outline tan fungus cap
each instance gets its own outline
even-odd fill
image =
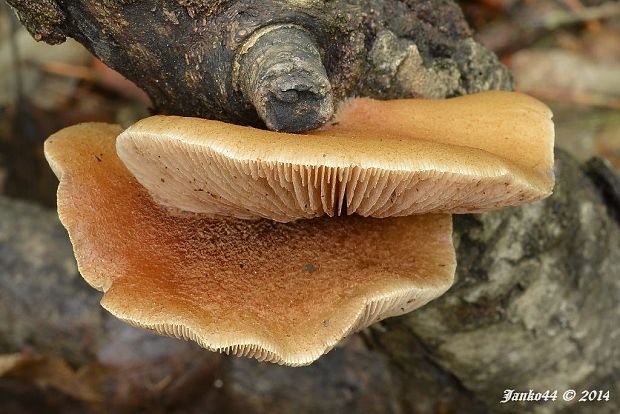
[[[326,215],[332,216],[356,213],[361,216],[386,217],[428,213],[458,213],[479,212],[541,199],[549,195],[553,187],[553,152],[554,130],[551,111],[536,99],[513,92],[487,92],[448,100],[405,100],[379,101],[368,99],[354,99],[345,104],[332,124],[318,131],[299,135],[273,132],[202,119],[166,116],[156,116],[140,121],[121,134],[117,142],[117,152],[127,167],[160,204],[186,211],[250,219],[263,217],[283,222]]]
[[[383,219],[364,219],[357,216],[328,219],[307,220],[286,224],[265,220],[214,219],[189,213],[178,214],[155,203],[118,158],[114,145],[121,128],[104,124],[84,124],[65,129],[50,137],[45,144],[46,157],[61,181],[58,191],[58,213],[71,238],[80,271],[91,285],[105,292],[101,304],[113,314],[129,323],[169,335],[193,340],[206,348],[289,365],[308,364],[330,349],[343,337],[380,319],[409,312],[443,293],[452,284],[455,266],[450,215],[442,214]],[[173,140],[150,140],[149,151],[171,143],[181,143],[179,163],[167,165],[186,168],[191,159],[196,166],[216,165],[233,168],[227,157],[210,159],[184,152],[197,146],[187,144],[176,133]],[[223,124],[191,120],[202,128],[225,130]],[[162,128],[168,118],[159,117],[150,121],[152,131]],[[161,154],[169,163],[173,153],[163,148],[151,154]],[[214,146],[220,153],[228,154],[224,147]]]

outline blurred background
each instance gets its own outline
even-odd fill
[[[43,157],[42,142],[52,133],[68,125],[90,121],[112,122],[127,126],[148,115],[149,99],[142,91],[90,55],[81,45],[70,39],[62,45],[52,46],[34,41],[2,1],[0,5],[0,272],[10,269],[11,279],[0,278],[0,414],[54,412],[72,413],[111,412],[290,412],[304,406],[313,395],[336,401],[342,411],[382,412],[394,391],[383,367],[389,363],[364,346],[363,336],[356,336],[311,367],[293,370],[205,352],[190,343],[164,338],[127,326],[108,316],[98,305],[99,295],[79,278],[65,231],[57,222],[54,209],[57,181]],[[548,102],[555,114],[557,144],[584,162],[595,154],[606,158],[620,172],[620,1],[586,0],[461,0],[461,6],[479,41],[497,54],[512,71],[518,89]],[[326,376],[325,366],[338,367],[337,374]],[[36,282],[26,276],[34,274],[41,276]]]

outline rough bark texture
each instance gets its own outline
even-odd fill
[[[189,343],[155,336],[116,321],[97,306],[99,293],[87,286],[77,274],[69,242],[53,211],[0,198],[0,343],[0,354],[28,350],[48,357],[59,356],[87,372],[96,372],[100,381],[91,386],[106,398],[105,409],[132,413],[138,408],[151,410],[174,406],[177,412],[319,413],[332,412],[381,413],[618,413],[620,406],[616,393],[620,386],[620,307],[620,241],[618,176],[600,159],[581,166],[563,152],[557,154],[558,185],[553,196],[542,202],[492,213],[455,216],[455,238],[459,260],[456,285],[444,296],[410,315],[389,319],[356,336],[308,368],[288,368],[206,352]],[[505,388],[521,390],[611,389],[611,401],[595,403],[498,403]],[[17,387],[15,380],[0,378],[0,403],[17,413],[50,401],[30,386]],[[30,396],[21,404],[15,396]]]
[[[268,124],[271,129],[303,130],[325,121],[325,101],[305,92],[318,84],[305,81],[305,67],[319,72],[323,69],[302,57],[298,66],[283,73],[293,81],[283,82],[284,99],[272,88],[262,88],[263,95],[250,99],[235,80],[235,69],[249,39],[259,30],[270,26],[291,23],[303,28],[314,40],[331,85],[331,98],[336,103],[349,96],[361,95],[379,98],[414,97],[442,98],[491,89],[507,89],[511,87],[511,77],[494,55],[475,42],[458,6],[450,0],[237,0],[103,0],[46,0],[35,5],[29,0],[7,0],[15,9],[22,22],[36,38],[55,44],[67,36],[77,39],[102,60],[144,89],[151,96],[157,112],[217,119],[242,124],[264,126],[265,116],[259,117],[253,103],[265,101],[276,106],[290,106]],[[273,65],[287,62],[287,54],[273,53]],[[294,128],[285,122],[289,113],[298,113],[299,119]],[[284,43],[274,42],[275,49],[286,47]],[[252,75],[243,71],[241,78]]]
[[[553,196],[543,202],[481,215],[455,216],[455,237],[458,258],[457,281],[449,293],[429,306],[407,316],[386,321],[384,333],[373,335],[376,345],[399,366],[411,369],[407,376],[413,388],[427,387],[429,371],[415,369],[420,355],[409,350],[421,347],[438,372],[451,373],[444,383],[435,382],[435,391],[425,395],[416,395],[410,402],[417,407],[426,400],[430,405],[435,395],[449,394],[467,390],[475,400],[491,408],[490,412],[556,412],[566,405],[559,400],[552,404],[498,404],[504,389],[529,390],[565,390],[620,389],[620,305],[620,231],[618,220],[617,190],[609,191],[617,177],[601,160],[591,161],[585,171],[563,152],[558,152],[556,162],[557,185]],[[569,412],[618,412],[618,396],[614,403],[574,403]]]

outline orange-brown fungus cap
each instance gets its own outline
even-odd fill
[[[58,213],[71,238],[81,274],[90,284],[105,292],[101,304],[113,314],[130,323],[166,334],[193,340],[203,347],[290,365],[308,364],[330,349],[343,337],[380,319],[409,312],[441,294],[451,285],[455,268],[455,255],[452,244],[450,216],[443,214],[384,219],[367,219],[357,216],[308,220],[285,224],[264,220],[214,219],[190,213],[177,214],[155,203],[120,161],[115,150],[115,140],[120,131],[118,127],[102,124],[84,124],[63,130],[49,138],[45,145],[46,156],[61,181],[58,192]]]
[[[488,92],[449,100],[407,100],[379,101],[367,99],[352,99],[342,108],[333,124],[321,130],[299,135],[272,132],[203,119],[157,116],[140,121],[121,134],[117,143],[118,154],[129,169],[160,204],[187,211],[244,218],[267,218],[283,222],[326,215],[332,216],[356,213],[363,216],[386,217],[428,213],[455,213],[478,212],[538,200],[550,194],[553,187],[553,152],[554,130],[551,111],[542,103],[525,95],[509,92]]]

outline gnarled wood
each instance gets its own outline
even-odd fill
[[[441,98],[491,89],[510,89],[511,77],[494,55],[475,42],[458,6],[450,0],[303,0],[222,1],[210,0],[78,0],[70,1],[46,0],[35,5],[29,0],[6,0],[14,7],[23,23],[36,38],[55,44],[67,36],[77,39],[102,60],[144,89],[152,99],[156,112],[214,119],[295,132],[310,129],[326,121],[331,114],[331,105],[353,95],[381,98],[412,97]],[[239,53],[260,30],[277,25],[293,25],[300,28],[313,45],[304,52],[298,46],[292,56],[291,47],[305,40],[273,32],[273,38],[262,45],[255,44],[254,52],[264,51],[273,60],[267,68],[290,58],[297,60],[296,68],[277,72],[275,88],[283,88],[283,93],[274,93],[274,87],[240,86],[249,80],[240,78],[264,79],[266,69],[260,69],[258,74],[250,74],[252,65],[241,63],[241,71],[235,76]],[[287,118],[293,114],[297,122],[291,123]],[[268,114],[273,107],[280,115]],[[250,50],[250,60],[258,59]],[[317,50],[323,63],[318,62]]]

